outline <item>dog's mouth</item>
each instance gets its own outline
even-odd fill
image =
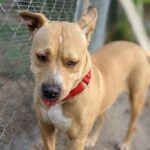
[[[66,94],[61,93],[61,95],[59,95],[59,96],[54,98],[50,98],[46,97],[42,94],[41,99],[43,103],[47,106],[54,106],[54,105],[63,103],[63,101],[66,96]]]
[[[69,92],[69,91],[66,93],[60,93],[62,94],[58,97],[54,98],[48,98],[42,95],[41,99],[44,104],[49,107],[52,106],[57,105],[55,104],[60,104],[64,103],[64,101],[68,98]]]
[[[68,96],[63,96],[65,97],[60,97],[56,99],[46,98],[44,98],[43,96],[42,101],[45,105],[49,107],[53,106],[57,104],[63,104],[65,100],[65,98]]]
[[[59,103],[60,100],[56,99],[50,99],[44,98],[42,99],[43,103],[47,106],[52,106],[58,103]]]

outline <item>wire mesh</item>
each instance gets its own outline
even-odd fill
[[[25,24],[22,19],[18,16],[17,11],[20,10],[29,10],[35,12],[39,12],[43,13],[51,20],[56,20],[60,21],[63,20],[68,21],[72,21],[74,17],[76,6],[76,0],[0,0],[0,150],[28,150],[32,142],[38,136],[38,132],[34,115],[32,107],[32,94],[33,84],[30,79],[29,66],[29,53],[31,42],[29,33]]]

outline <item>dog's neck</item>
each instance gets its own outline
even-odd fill
[[[86,62],[84,70],[83,68],[83,73],[81,74],[83,74],[82,78],[87,74],[91,67],[91,57],[88,51],[86,53]]]

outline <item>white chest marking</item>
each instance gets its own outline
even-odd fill
[[[49,123],[49,121],[57,128],[61,130],[66,130],[70,127],[71,123],[71,119],[66,117],[63,113],[61,106],[62,105],[57,104],[56,106],[52,106],[49,110],[48,108],[48,111],[41,109],[42,114],[43,118],[46,122],[48,121]]]

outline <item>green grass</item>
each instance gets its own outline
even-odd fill
[[[1,3],[5,2],[5,0],[0,0],[0,4]]]
[[[143,0],[144,2],[145,3],[150,4],[150,0]]]
[[[0,75],[9,75],[14,76],[23,74],[28,70],[29,66],[29,56],[26,54],[28,56],[25,56],[25,52],[26,53],[28,53],[30,49],[29,46],[23,46],[24,42],[20,42],[23,40],[26,42],[24,43],[28,43],[28,41],[25,41],[25,37],[27,34],[26,30],[23,30],[25,29],[21,27],[18,31],[17,28],[17,26],[14,24],[5,24],[2,26],[0,26],[0,46],[1,44],[0,51],[3,56],[3,58],[0,63],[4,65],[0,65],[1,66],[0,71]],[[15,36],[15,32],[17,33]],[[25,59],[27,60],[24,60]]]

